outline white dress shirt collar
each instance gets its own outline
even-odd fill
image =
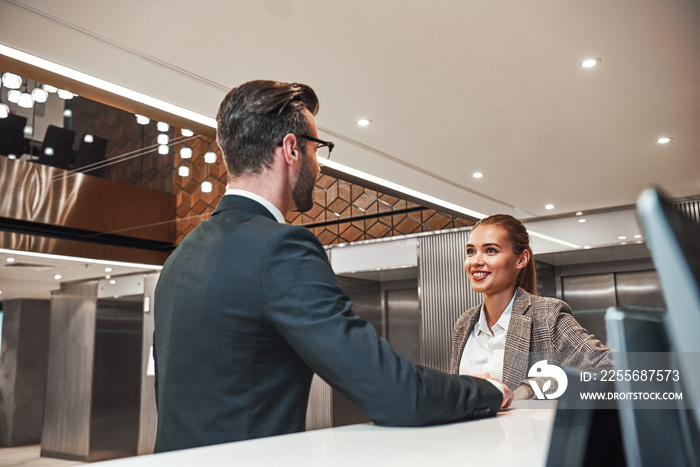
[[[489,331],[488,323],[484,309],[484,305],[482,305],[480,312],[480,317],[476,329],[477,333],[484,332],[492,336],[495,334],[498,329],[508,332],[508,330],[510,319],[512,313],[515,296],[515,294],[498,320],[493,327],[493,332]]]
[[[280,224],[285,224],[285,220],[280,210],[269,201],[261,196],[255,193],[246,190],[238,189],[227,189],[223,196],[230,195],[236,195],[245,197],[255,201],[259,203],[265,207],[275,218]]]

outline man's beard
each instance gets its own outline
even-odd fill
[[[292,191],[292,197],[296,207],[295,211],[301,212],[305,212],[309,210],[313,207],[313,196],[315,185],[315,181],[316,177],[313,173],[307,158],[309,156],[305,156],[302,160],[301,166],[298,178]]]

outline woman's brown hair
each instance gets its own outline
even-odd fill
[[[504,214],[497,214],[485,218],[476,223],[472,229],[472,231],[480,226],[489,225],[499,226],[505,230],[507,238],[511,242],[513,254],[519,255],[526,250],[529,252],[530,258],[528,264],[520,272],[516,282],[516,286],[521,287],[530,294],[537,295],[536,273],[534,260],[534,256],[529,244],[529,235],[524,225],[518,220],[512,216]]]

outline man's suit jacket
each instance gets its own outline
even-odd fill
[[[303,431],[310,384],[314,372],[349,398],[379,425],[422,425],[481,417],[497,413],[503,395],[488,381],[451,375],[416,365],[393,351],[387,341],[378,337],[372,325],[353,314],[351,301],[342,292],[322,246],[308,228],[278,223],[264,206],[243,196],[225,195],[209,221],[203,222],[183,240],[164,266],[156,290],[154,303],[157,416],[156,452]]]
[[[550,364],[587,369],[612,366],[610,350],[586,330],[576,321],[568,304],[558,299],[532,295],[521,288],[517,288],[505,343],[504,356],[503,382],[514,390],[527,378],[530,367],[538,361],[546,359]],[[457,375],[465,345],[480,317],[481,304],[462,314],[454,326],[450,372]]]

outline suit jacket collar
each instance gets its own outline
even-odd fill
[[[246,197],[235,195],[227,195],[222,196],[217,206],[212,215],[213,216],[226,211],[233,211],[237,213],[246,213],[252,216],[259,215],[267,217],[276,222],[277,221],[273,214],[264,206],[256,201]]]

